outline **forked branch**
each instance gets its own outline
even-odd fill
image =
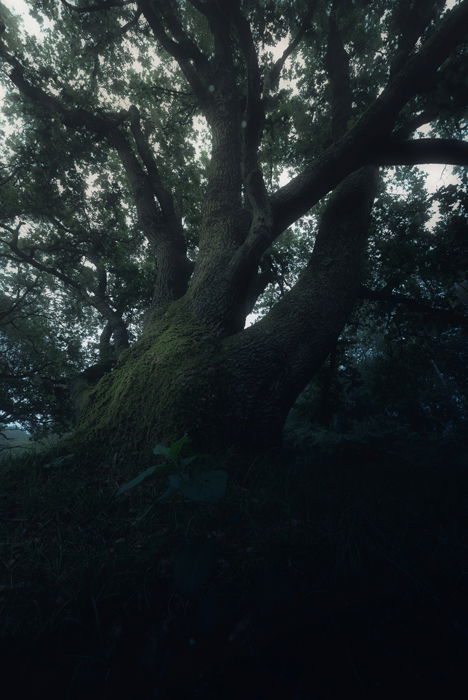
[[[341,139],[332,145],[315,161],[273,195],[272,200],[274,215],[273,239],[292,223],[302,216],[322,197],[339,183],[348,174],[367,162],[375,162],[374,153],[391,132],[401,109],[421,88],[429,75],[433,74],[452,53],[456,47],[466,39],[468,22],[468,0],[464,0],[450,11],[433,35],[423,45],[417,54],[412,57],[362,116],[354,127]],[[267,248],[272,241],[265,241]]]
[[[274,92],[278,89],[281,73],[288,58],[297,48],[311,26],[312,22],[317,6],[317,0],[309,0],[308,5],[308,10],[297,33],[278,59],[274,63],[265,77],[263,92],[265,99],[270,94]]]

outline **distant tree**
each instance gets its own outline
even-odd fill
[[[111,446],[124,454],[151,442],[172,440],[187,431],[197,443],[262,445],[279,436],[292,404],[337,347],[337,341],[361,302],[371,317],[376,306],[401,309],[448,324],[455,334],[467,328],[460,257],[450,255],[450,241],[458,238],[463,214],[460,190],[451,187],[434,196],[440,203],[439,225],[432,227],[429,195],[408,166],[424,163],[468,164],[468,146],[463,138],[468,0],[447,9],[444,0],[397,1],[369,0],[262,1],[258,0],[30,0],[30,12],[43,27],[40,41],[22,34],[19,21],[0,2],[2,81],[7,92],[1,184],[1,256],[6,264],[1,283],[10,320],[28,302],[48,316],[41,329],[31,317],[16,338],[11,322],[1,341],[14,349],[30,331],[38,339],[63,324],[71,341],[38,348],[31,368],[63,352],[63,366],[54,365],[57,378],[94,361],[109,370],[87,395],[77,430],[80,439]],[[245,329],[246,319],[255,307],[261,319]],[[415,193],[412,200],[397,196],[397,185]],[[21,373],[23,358],[9,361],[12,373]],[[18,407],[20,392],[12,388],[12,402]],[[389,176],[384,169],[404,165]]]

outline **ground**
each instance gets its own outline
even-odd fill
[[[340,444],[301,452],[297,449],[247,457],[234,454],[203,456],[198,469],[228,468],[244,459],[242,469],[232,470],[225,496],[217,503],[186,502],[180,496],[157,502],[166,487],[167,474],[147,480],[117,498],[116,489],[136,474],[130,465],[111,462],[91,465],[76,455],[53,463],[54,457],[28,457],[2,463],[1,528],[1,630],[4,679],[14,683],[15,697],[82,698],[267,698],[416,697],[431,692],[453,698],[456,682],[463,676],[468,656],[468,541],[466,536],[467,476],[458,445],[437,443],[437,449],[415,444],[403,454],[387,445]]]

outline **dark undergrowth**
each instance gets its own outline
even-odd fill
[[[159,502],[168,475],[151,478],[116,498],[116,489],[142,469],[114,462],[112,455],[96,461],[78,454],[54,462],[54,455],[25,457],[1,463],[0,614],[2,685],[13,689],[4,697],[78,700],[182,698],[257,699],[280,697],[293,700],[352,697],[452,697],[464,677],[468,660],[468,473],[458,442],[390,446],[387,438],[385,447],[347,441],[267,455],[203,457],[207,468],[225,468],[231,473],[225,497],[215,504],[184,501],[181,496]]]

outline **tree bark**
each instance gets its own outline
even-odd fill
[[[126,331],[119,316],[103,306],[103,294],[94,294],[93,303],[110,325],[102,342],[113,340],[119,358],[114,368],[89,390],[76,436],[79,440],[125,456],[141,452],[158,442],[169,443],[187,433],[204,451],[230,445],[265,446],[278,439],[291,406],[334,347],[348,319],[362,286],[361,263],[367,240],[372,205],[378,186],[377,165],[426,162],[467,162],[466,144],[446,139],[403,140],[393,133],[402,110],[466,38],[468,0],[460,1],[416,52],[415,46],[432,14],[426,14],[401,36],[399,61],[394,64],[388,84],[362,114],[354,115],[353,82],[339,10],[344,3],[332,2],[324,67],[328,73],[333,142],[288,183],[272,194],[267,191],[261,168],[261,147],[265,117],[265,98],[275,87],[283,63],[299,39],[295,38],[262,85],[262,72],[251,27],[240,3],[209,3],[192,0],[190,4],[208,20],[213,50],[204,54],[175,0],[138,0],[137,7],[159,46],[176,61],[211,132],[211,151],[195,265],[188,260],[184,228],[172,195],[161,179],[157,159],[140,125],[140,113],[135,106],[116,115],[71,106],[36,83],[20,61],[0,44],[0,58],[11,67],[10,80],[26,100],[58,119],[69,129],[85,129],[116,151],[125,173],[139,224],[157,260],[153,305],[142,339],[126,350]],[[258,323],[243,331],[253,295],[269,277],[262,266],[275,239],[323,198],[329,195],[312,254],[296,285]],[[98,1],[80,10],[96,12],[128,3]],[[317,4],[313,1],[298,38],[304,33]],[[59,270],[57,278],[67,281]]]
[[[309,263],[295,286],[264,319],[242,332],[224,337],[198,319],[194,311],[190,294],[170,305],[162,315],[149,324],[142,339],[122,355],[115,369],[103,378],[91,393],[78,430],[78,437],[97,444],[112,445],[116,452],[138,452],[159,442],[169,443],[187,433],[195,446],[209,451],[228,445],[252,447],[267,446],[277,442],[291,406],[335,345],[358,296],[361,283],[361,264],[369,227],[369,218],[378,180],[376,169],[368,167],[347,178],[331,197],[322,219],[315,247]]]

